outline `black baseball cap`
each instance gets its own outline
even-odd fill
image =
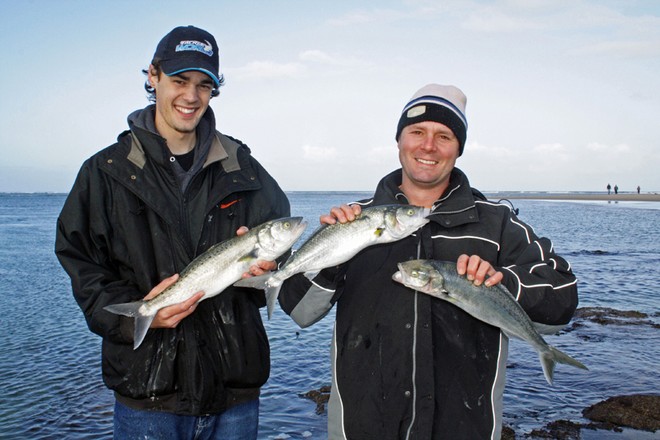
[[[183,26],[175,28],[159,41],[152,63],[159,62],[162,72],[169,76],[192,70],[204,73],[212,79],[216,88],[221,86],[219,70],[219,57],[217,44],[214,36],[202,29],[192,26]]]

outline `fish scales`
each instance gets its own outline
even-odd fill
[[[216,296],[238,280],[257,260],[274,260],[289,250],[307,226],[302,217],[290,217],[266,222],[252,229],[247,233],[217,244],[213,246],[193,260],[188,266],[181,271],[179,279],[154,298],[146,301],[142,300],[129,303],[108,305],[104,309],[113,313],[135,318],[134,348],[137,349],[142,342],[155,316],[160,309],[186,301],[198,292],[203,291],[204,295],[200,301]]]
[[[298,273],[314,272],[344,263],[364,249],[370,246],[400,240],[410,235],[428,222],[429,209],[410,205],[381,205],[363,209],[361,213],[354,221],[321,226],[289,258],[279,270],[273,274],[241,280],[235,285],[264,289],[266,293],[269,317],[270,317],[282,284],[288,278]]]
[[[412,260],[399,263],[399,271],[393,274],[392,278],[408,287],[454,304],[479,320],[500,328],[504,333],[527,342],[538,352],[544,375],[548,383],[552,384],[554,368],[556,363],[568,364],[581,369],[588,369],[583,364],[548,344],[542,337],[525,311],[504,286],[499,284],[491,287],[483,285],[477,286],[463,276],[459,276],[456,270],[456,263],[433,260]]]

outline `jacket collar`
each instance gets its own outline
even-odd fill
[[[453,168],[450,177],[450,185],[442,196],[434,203],[430,220],[445,227],[452,227],[464,224],[476,222],[479,220],[474,196],[467,177],[459,168]],[[407,198],[399,187],[402,182],[402,169],[398,169],[383,178],[378,185],[374,197],[374,205],[392,203],[409,203]]]
[[[142,170],[146,162],[146,157],[149,156],[161,166],[168,166],[171,154],[164,139],[155,130],[155,105],[150,105],[145,108],[134,112],[128,117],[131,139],[131,145],[127,158]],[[214,162],[225,160],[229,157],[228,151],[223,144],[232,142],[215,130],[215,117],[210,107],[202,118],[198,127],[198,135],[201,139],[197,146],[199,150],[195,156],[195,163],[204,162],[193,168],[203,168]],[[232,169],[241,169],[237,164],[232,164]],[[227,145],[231,149],[232,145]]]

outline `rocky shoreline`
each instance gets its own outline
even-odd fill
[[[533,439],[580,440],[583,430],[621,432],[625,429],[630,429],[642,432],[654,433],[660,429],[660,394],[635,394],[614,396],[590,406],[582,410],[582,416],[591,422],[585,423],[579,423],[567,420],[559,420],[548,423],[544,428],[532,430],[528,433],[517,433],[510,427],[504,425],[502,433],[502,440]],[[584,325],[582,322],[588,321],[603,325],[639,325],[650,326],[656,329],[660,327],[653,318],[660,318],[660,312],[652,315],[634,311],[624,311],[602,307],[587,307],[577,309],[574,323],[564,331],[572,331]],[[325,414],[330,392],[330,386],[325,386],[299,395],[304,398],[309,399],[316,403],[316,414]]]

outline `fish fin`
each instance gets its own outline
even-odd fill
[[[551,325],[534,322],[532,322],[535,329],[539,334],[544,335],[552,335],[558,333],[566,327],[566,325]]]
[[[255,249],[253,249],[253,250],[243,256],[239,259],[237,260],[240,262],[251,261],[257,258],[258,256],[257,250]]]
[[[267,273],[262,275],[245,278],[243,278],[233,284],[234,286],[239,287],[246,287],[258,289],[265,290],[269,279],[272,274],[271,273]]]
[[[374,232],[374,234],[378,237],[380,237],[382,235],[386,228],[384,227],[378,227]]]
[[[265,294],[267,302],[267,308],[268,318],[270,321],[281,288],[281,284],[276,286],[267,286],[265,289]]]
[[[559,363],[569,365],[586,370],[589,370],[585,365],[570,356],[551,346],[549,346],[549,350],[539,354],[540,360],[545,378],[551,386],[553,382],[553,374],[556,363]]]
[[[137,349],[143,341],[156,314],[150,315],[142,315],[139,311],[140,308],[146,301],[134,301],[136,302],[108,305],[103,308],[107,311],[116,314],[135,318],[134,323],[134,349]]]

